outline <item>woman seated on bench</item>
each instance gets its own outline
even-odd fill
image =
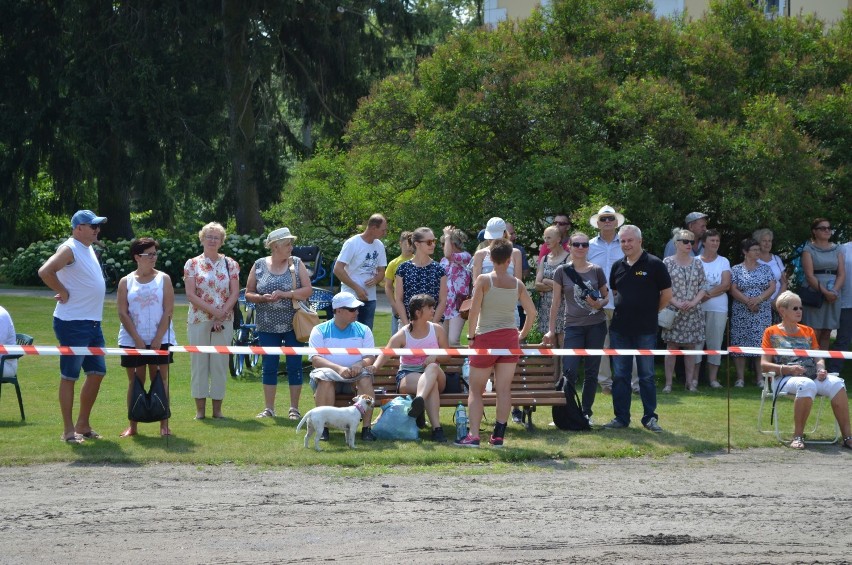
[[[423,415],[425,411],[432,426],[432,441],[443,443],[447,441],[439,420],[440,410],[440,394],[446,386],[446,376],[437,361],[439,357],[432,355],[402,355],[400,359],[400,366],[396,377],[398,393],[415,395],[408,415],[415,418],[420,429],[426,427],[425,419]],[[386,348],[428,349],[447,348],[448,344],[446,333],[441,325],[430,321],[435,318],[436,300],[429,294],[419,294],[411,297],[408,306],[408,316],[409,322],[390,338]],[[380,370],[388,358],[383,352],[377,358],[372,366],[372,372]],[[439,358],[444,360],[446,355]]]
[[[843,436],[842,448],[852,449],[852,436],[847,396],[844,380],[834,374],[827,375],[823,358],[784,356],[763,354],[761,365],[762,372],[775,372],[772,387],[774,392],[780,386],[780,392],[795,394],[794,407],[794,436],[789,447],[796,449],[804,449],[804,427],[811,410],[815,395],[828,397]],[[802,316],[802,302],[798,295],[790,291],[785,291],[779,295],[776,301],[776,307],[782,322],[767,328],[763,333],[762,348],[791,349],[820,349],[813,329],[800,323]]]

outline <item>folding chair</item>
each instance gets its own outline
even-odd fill
[[[15,375],[7,376],[3,376],[4,366],[7,359],[11,360],[23,357],[23,355],[2,355],[0,358],[0,396],[2,396],[2,384],[13,384],[15,387],[22,421],[25,420],[25,416],[21,392],[17,376],[17,370]],[[34,340],[31,336],[24,334],[16,333],[16,341],[17,345],[32,345]]]
[[[304,262],[309,274],[312,286],[327,275],[322,263],[321,249],[317,246],[313,245],[311,246],[293,246],[292,255],[299,258]]]
[[[782,435],[782,427],[780,421],[778,400],[782,398],[789,398],[795,401],[795,394],[780,392],[776,395],[772,389],[772,382],[775,376],[772,372],[763,374],[763,387],[761,393],[761,402],[758,415],[757,426],[759,433],[770,434],[774,433],[779,442],[787,444],[792,440],[792,436],[786,439]],[[808,444],[833,444],[838,442],[841,436],[839,425],[833,417],[833,412],[829,411],[834,424],[834,438],[830,440],[826,439],[820,440],[811,439],[807,436],[812,436],[820,430],[820,423],[826,404],[831,404],[825,396],[818,396],[814,401],[810,416],[814,420],[812,428],[805,430]],[[764,411],[768,403],[770,407],[770,427],[765,426],[763,421]],[[790,417],[790,427],[792,424],[792,417]]]

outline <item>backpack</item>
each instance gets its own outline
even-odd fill
[[[580,400],[575,388],[563,374],[556,385],[556,390],[564,392],[566,400],[566,405],[556,405],[552,407],[553,422],[560,430],[581,431],[587,431],[592,429],[588,419],[582,412],[580,405]]]
[[[133,390],[131,394],[130,404],[128,408],[128,420],[145,423],[156,422],[167,419],[171,416],[168,400],[159,369],[152,380],[149,392],[145,391],[143,383],[138,378],[134,378]]]

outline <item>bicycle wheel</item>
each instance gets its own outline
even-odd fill
[[[232,377],[237,378],[241,376],[245,367],[247,355],[243,354],[229,354],[229,370]],[[248,341],[247,338],[249,330],[244,327],[242,327],[235,331],[232,340],[232,346],[241,346],[248,345]]]
[[[116,291],[120,278],[118,275],[117,269],[111,264],[102,264],[102,272],[106,286],[105,293],[110,294]]]
[[[251,308],[247,313],[245,325],[248,327],[248,334],[246,337],[247,345],[255,346],[259,346],[259,338],[256,333],[255,318],[255,309]],[[250,369],[256,366],[260,363],[261,356],[258,354],[252,353],[247,355],[246,364]]]

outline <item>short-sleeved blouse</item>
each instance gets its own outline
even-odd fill
[[[398,267],[396,275],[402,279],[403,285],[403,305],[406,309],[412,296],[419,294],[427,294],[433,297],[437,303],[440,295],[440,282],[442,277],[446,276],[445,270],[439,263],[432,261],[425,266],[419,267],[410,260],[404,262]]]
[[[230,296],[230,280],[239,280],[240,267],[236,261],[221,254],[215,262],[202,254],[186,261],[184,268],[184,280],[193,279],[195,283],[195,295],[208,304],[218,308],[223,306]],[[190,303],[187,323],[192,324],[212,321],[212,317],[205,311],[199,309]],[[230,311],[227,320],[232,320],[234,314]]]
[[[256,292],[261,295],[270,294],[277,290],[286,291],[291,291],[301,286],[299,271],[301,262],[298,257],[293,256],[291,266],[281,274],[274,274],[269,271],[266,257],[258,259],[253,265],[256,281]],[[285,333],[291,331],[295,311],[290,298],[273,302],[261,302],[255,304],[256,314],[256,331],[268,333]]]
[[[447,277],[447,304],[445,314],[445,319],[451,319],[458,316],[461,304],[470,294],[471,274],[466,268],[471,260],[471,255],[467,252],[453,253],[449,259],[445,257],[441,259],[440,264],[444,269]]]

